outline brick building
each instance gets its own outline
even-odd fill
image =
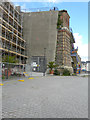
[[[73,70],[72,68],[72,64],[71,60],[72,60],[71,56],[72,44],[75,43],[74,37],[73,36],[72,31],[70,31],[69,25],[69,21],[70,17],[66,10],[62,10],[60,11],[59,11],[58,15],[59,19],[57,20],[61,20],[61,24],[58,29],[57,34],[57,39],[56,54],[56,64],[58,64],[60,69],[62,68],[66,68],[72,71]]]

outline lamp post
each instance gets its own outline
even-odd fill
[[[45,76],[46,66],[46,48],[44,48],[44,65],[43,76]]]
[[[6,79],[8,79],[8,74],[9,62],[9,54],[10,42],[10,34],[13,34],[13,32],[9,32],[9,38],[8,51],[8,55],[7,68],[7,75]]]

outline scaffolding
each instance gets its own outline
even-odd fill
[[[0,46],[0,51],[1,49],[4,54],[2,56],[8,55],[8,52],[10,56],[16,55],[16,59],[18,59],[20,64],[26,64],[26,60],[28,57],[27,58],[26,47],[26,42],[23,38],[23,32],[22,34],[23,29],[22,24],[22,16],[20,12],[15,8],[14,7],[10,2],[2,2],[2,4],[0,4],[0,12],[3,14],[0,14],[0,26],[2,29],[0,36],[0,38],[2,42],[2,46]]]
[[[0,62],[1,63],[2,71],[2,75],[6,76],[5,75],[7,74],[6,72],[8,71],[8,74],[13,74],[18,73],[16,74],[21,74],[25,71],[25,67],[28,56],[27,55],[26,46],[26,42],[23,38],[23,28],[22,21],[23,17],[21,13],[18,9],[18,7],[14,7],[14,5],[10,2],[6,0],[6,1],[4,0],[0,5],[0,29],[1,27],[0,32],[0,51],[2,59]],[[9,59],[8,62],[4,62],[3,59],[7,56],[15,56],[15,60],[19,61],[17,62],[19,63],[9,63]],[[11,73],[10,72],[11,70]]]

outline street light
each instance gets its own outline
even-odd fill
[[[8,79],[8,74],[9,62],[9,54],[10,42],[10,34],[13,34],[13,32],[9,32],[9,38],[8,51],[8,56],[7,69],[7,75],[6,79]]]
[[[46,66],[46,48],[44,48],[44,67],[43,76],[45,76]]]

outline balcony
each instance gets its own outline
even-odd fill
[[[21,52],[18,48],[17,53],[21,53]]]
[[[72,51],[71,49],[71,56],[76,56],[77,54],[77,49],[73,49]]]
[[[5,37],[5,33],[2,33],[2,37]]]
[[[16,52],[16,48],[14,47],[12,47],[12,51]]]
[[[3,42],[2,47],[3,48],[5,48],[5,44]]]
[[[3,18],[7,23],[8,21],[7,17],[4,17],[3,15]]]
[[[12,26],[13,26],[13,22],[9,20],[9,24]]]
[[[79,59],[78,60],[78,55],[77,50],[79,49],[74,49],[72,50],[71,51],[71,56],[74,62],[77,63],[78,63]]]

